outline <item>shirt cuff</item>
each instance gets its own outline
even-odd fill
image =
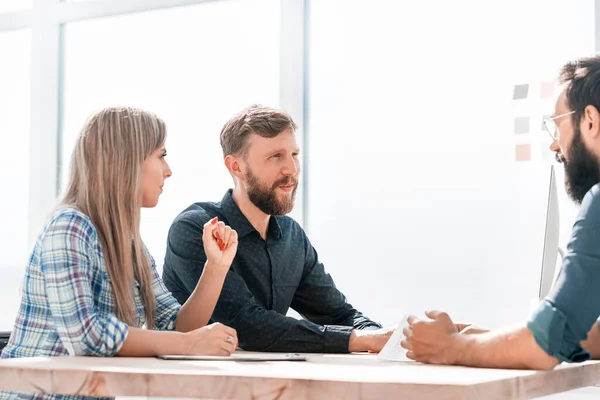
[[[128,335],[129,328],[127,324],[117,318],[114,314],[110,314],[107,319],[105,342],[103,350],[101,355],[108,356],[114,356],[121,349],[125,342]]]
[[[160,324],[157,328],[158,330],[173,331],[175,330],[176,326],[177,317],[181,307],[182,306],[178,305],[176,307],[171,310],[170,315],[167,316]]]
[[[575,337],[569,328],[567,318],[562,312],[546,300],[543,300],[528,320],[527,327],[532,333],[537,343],[546,353],[562,362],[582,362],[587,360],[591,357],[588,352],[580,346],[579,340]]]
[[[375,330],[382,329],[382,325],[374,322],[370,324],[369,325],[358,328],[358,330]]]
[[[348,326],[326,325],[324,333],[324,353],[349,353],[349,342],[351,333],[354,328]]]

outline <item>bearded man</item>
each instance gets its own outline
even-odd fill
[[[428,311],[426,320],[411,315],[408,319],[409,326],[402,330],[406,338],[401,345],[408,350],[407,357],[420,362],[438,364],[452,364],[488,368],[551,369],[561,362],[580,362],[593,358],[600,359],[600,331],[598,321],[600,314],[600,82],[600,54],[567,62],[561,69],[558,81],[562,89],[556,101],[553,116],[546,119],[545,125],[552,138],[551,150],[556,153],[556,159],[564,164],[566,189],[571,198],[581,205],[556,282],[547,296],[542,300],[526,322],[516,326],[470,335],[461,335],[449,315],[440,311]]]
[[[164,283],[182,305],[187,300],[204,272],[206,258],[201,239],[203,226],[215,217],[237,231],[239,243],[237,253],[223,283],[222,290],[211,319],[236,329],[241,349],[255,351],[335,353],[362,351],[379,352],[393,332],[393,328],[383,328],[352,307],[338,289],[320,261],[315,250],[300,225],[287,215],[293,208],[300,172],[299,148],[295,137],[296,125],[290,116],[281,110],[258,105],[253,105],[243,110],[227,122],[223,128],[220,137],[224,158],[224,163],[234,180],[234,188],[227,191],[221,202],[202,202],[191,205],[176,218],[170,228],[163,271]],[[290,307],[303,316],[303,320],[286,316]]]

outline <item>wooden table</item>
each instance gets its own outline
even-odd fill
[[[308,362],[168,361],[151,358],[46,357],[0,360],[0,389],[21,391],[104,396],[139,396],[188,397],[218,399],[341,399],[345,400],[366,399],[380,400],[388,398],[425,399],[526,399],[592,385],[600,382],[600,361],[592,361],[581,364],[562,365],[548,372],[482,369],[425,365],[412,362],[386,362],[368,354],[330,355],[308,355]]]

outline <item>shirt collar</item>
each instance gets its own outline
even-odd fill
[[[228,225],[238,233],[238,240],[245,236],[256,230],[241,211],[240,209],[233,199],[232,194],[232,189],[229,189],[225,194],[221,202],[221,207],[225,216],[227,219]],[[281,228],[277,216],[271,216],[267,232],[267,239],[279,239],[282,235]]]

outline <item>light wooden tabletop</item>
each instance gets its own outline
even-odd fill
[[[102,396],[140,396],[185,397],[219,399],[341,399],[345,400],[398,398],[415,399],[526,399],[600,383],[600,361],[592,361],[582,364],[562,365],[549,372],[514,370],[479,369],[462,367],[425,365],[412,362],[388,362],[379,360],[375,355],[360,354],[338,355],[308,354],[308,361],[285,362],[173,361],[145,358],[46,357],[0,360],[0,389],[21,391]]]

